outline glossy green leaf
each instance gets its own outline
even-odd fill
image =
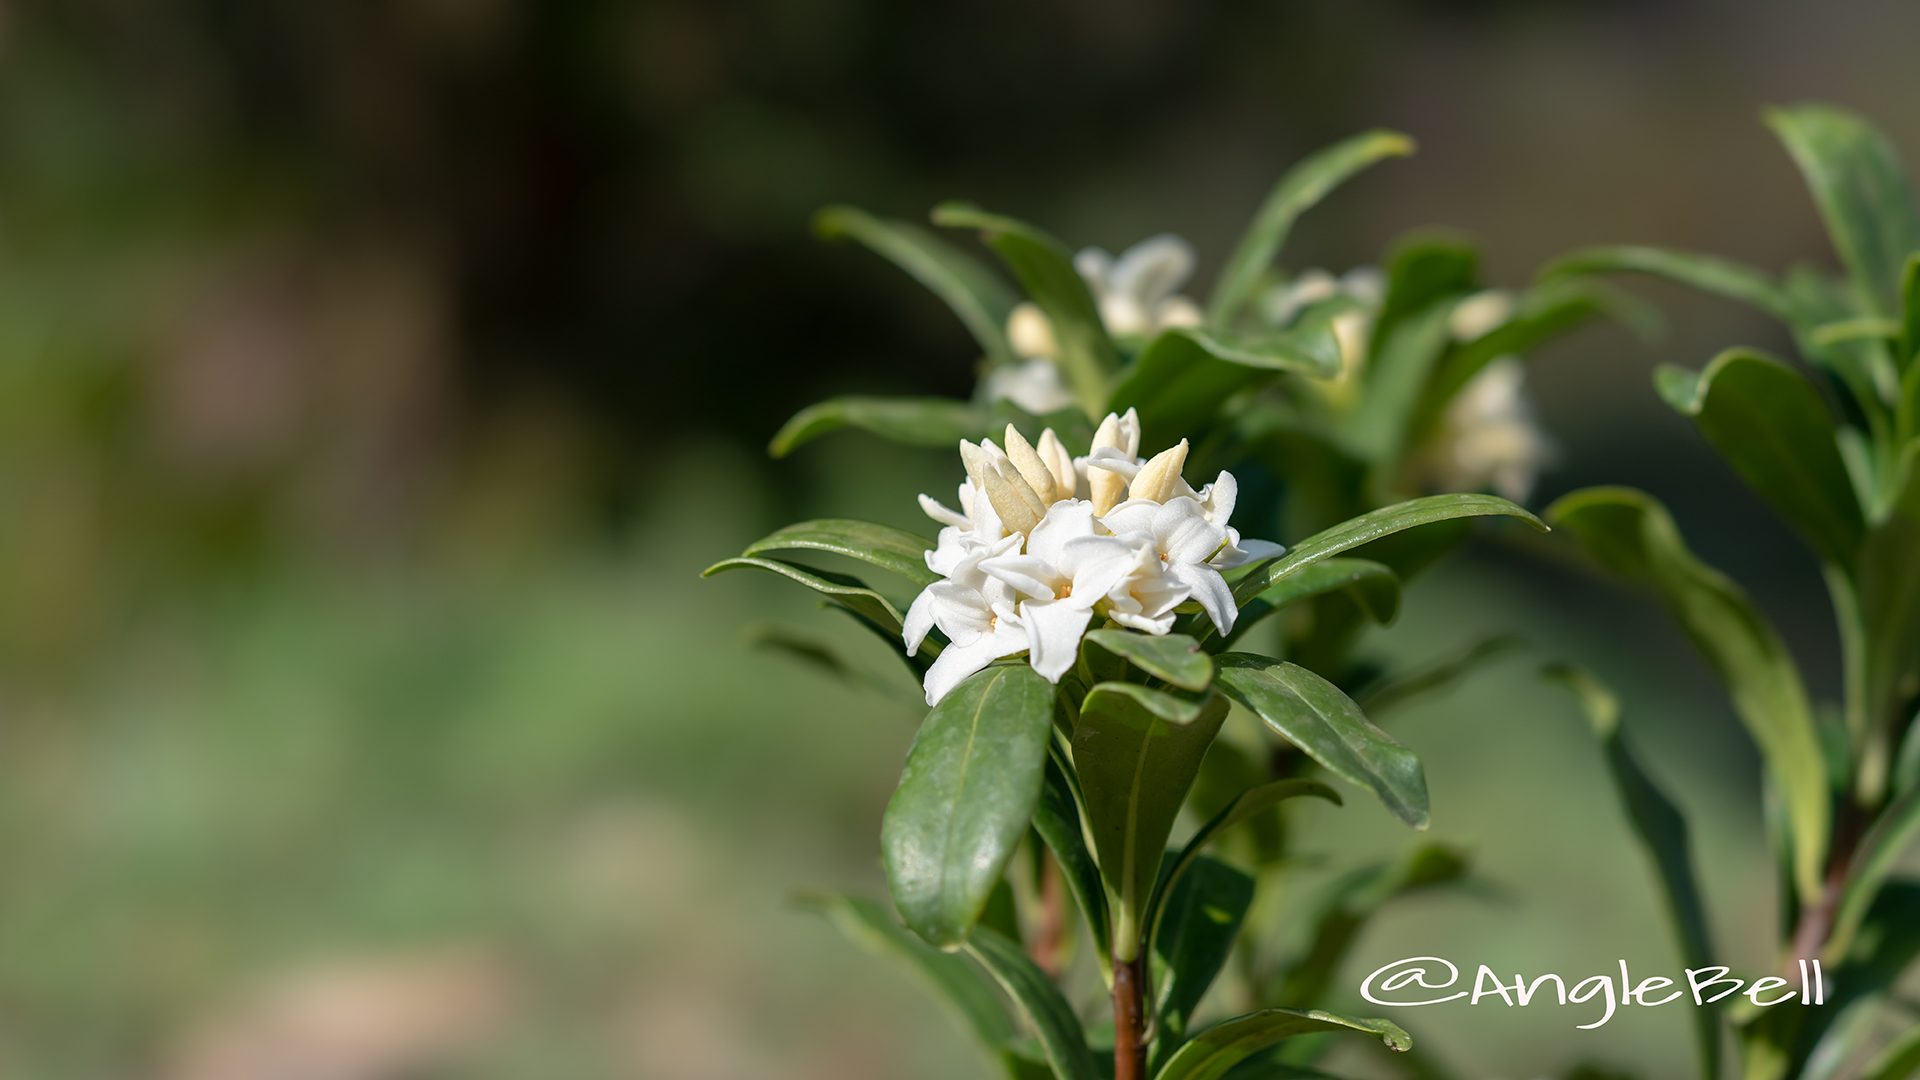
[[[961,957],[932,948],[902,926],[881,904],[862,898],[824,894],[806,894],[796,897],[796,905],[824,916],[851,942],[873,955],[905,965],[928,986],[992,1057],[1000,1058],[1017,1031],[996,990],[975,965]]]
[[[1185,1038],[1192,1015],[1227,960],[1244,921],[1254,893],[1254,881],[1248,875],[1220,861],[1203,857],[1194,862],[1173,886],[1163,907],[1167,914],[1162,931],[1154,935],[1149,950],[1155,1006],[1152,1010],[1157,1032],[1152,1048],[1152,1062],[1163,1062]]]
[[[1340,184],[1366,167],[1384,159],[1412,154],[1415,144],[1406,136],[1388,131],[1370,131],[1337,143],[1302,161],[1284,175],[1269,194],[1224,267],[1209,301],[1209,321],[1214,326],[1225,326],[1251,301],[1264,275],[1280,251],[1295,220]]]
[[[1892,147],[1880,133],[1857,116],[1831,106],[1804,104],[1769,110],[1765,118],[1794,158],[1811,192],[1838,255],[1851,274],[1869,312],[1891,313],[1906,258],[1920,247],[1920,215],[1916,214],[1911,185]]]
[[[1213,662],[1193,638],[1178,634],[1152,635],[1120,629],[1101,629],[1087,632],[1085,642],[1125,660],[1138,669],[1183,690],[1204,692],[1213,680]]]
[[[990,930],[978,929],[965,944],[966,951],[992,975],[1020,1011],[1036,1035],[1058,1080],[1098,1080],[1099,1074],[1079,1022],[1072,1009],[1049,978],[1027,956],[1017,944]]]
[[[1548,509],[1548,518],[1567,530],[1605,568],[1652,590],[1719,673],[1787,806],[1797,887],[1804,898],[1817,894],[1828,837],[1830,810],[1822,757],[1802,679],[1778,634],[1733,582],[1693,557],[1664,507],[1644,493],[1622,488],[1589,488],[1565,496]]]
[[[1217,740],[1209,750],[1188,801],[1189,810],[1205,821],[1224,811],[1248,791],[1272,781],[1272,748],[1261,744],[1256,750],[1237,745],[1224,737]],[[1235,863],[1263,867],[1279,862],[1286,853],[1287,827],[1280,814],[1256,814],[1237,828],[1227,831],[1210,842],[1222,845]]]
[[[1313,903],[1305,954],[1289,963],[1271,995],[1283,1000],[1315,1000],[1327,995],[1347,956],[1370,922],[1392,902],[1465,879],[1469,868],[1465,854],[1457,849],[1443,844],[1425,844],[1393,862],[1361,867],[1340,876]]]
[[[1168,1061],[1156,1075],[1156,1080],[1217,1080],[1238,1064],[1292,1036],[1324,1032],[1356,1032],[1377,1037],[1387,1048],[1401,1053],[1411,1048],[1412,1038],[1402,1029],[1385,1019],[1354,1019],[1319,1010],[1270,1009],[1235,1017],[1198,1033]]]
[[[1544,532],[1547,526],[1531,513],[1507,500],[1485,494],[1444,494],[1413,499],[1355,517],[1302,540],[1284,554],[1253,569],[1233,584],[1236,603],[1244,606],[1291,575],[1332,556],[1404,530],[1441,521],[1478,516],[1516,516]]]
[[[1920,845],[1920,790],[1910,790],[1896,798],[1883,810],[1864,836],[1849,863],[1845,882],[1823,956],[1830,965],[1845,956],[1869,910],[1900,859]]]
[[[881,840],[886,872],[893,898],[908,926],[930,943],[946,949],[960,944],[977,922],[1031,818],[1040,794],[1052,728],[1053,688],[1026,664],[996,664],[970,677],[932,709],[912,743],[899,784],[884,813]]]
[[[926,567],[925,554],[934,547],[933,541],[906,531],[869,522],[841,519],[820,519],[789,525],[748,546],[742,555],[753,556],[782,551],[819,551],[863,561],[896,574],[922,587],[941,578]]]
[[[1016,360],[1006,336],[1007,319],[1018,298],[1012,289],[984,265],[923,227],[906,222],[876,218],[854,207],[834,206],[819,211],[814,220],[815,233],[824,238],[851,238],[897,265],[938,296],[956,314],[991,360],[1000,362]]]
[[[1358,558],[1331,558],[1307,566],[1281,579],[1243,605],[1233,629],[1223,641],[1230,646],[1266,617],[1302,600],[1333,594],[1345,596],[1358,611],[1373,621],[1383,625],[1391,623],[1397,615],[1400,598],[1400,580],[1391,569],[1380,563]],[[1210,623],[1198,633],[1202,642],[1210,640],[1216,633]]]
[[[1339,806],[1342,801],[1334,789],[1315,781],[1289,778],[1246,790],[1202,825],[1168,866],[1156,889],[1154,901],[1149,905],[1150,938],[1157,935],[1167,912],[1165,901],[1178,888],[1184,875],[1201,859],[1203,850],[1223,833],[1238,825],[1252,820],[1290,798],[1315,796]]]
[[[734,569],[758,569],[774,573],[812,589],[865,620],[898,636],[903,626],[901,615],[888,600],[854,577],[805,567],[779,560],[756,557],[736,557],[717,562],[702,572],[703,578]]]
[[[1101,413],[1108,397],[1108,379],[1118,366],[1118,354],[1108,335],[1091,292],[1073,265],[1071,252],[1057,239],[1026,223],[961,203],[946,203],[935,209],[933,219],[937,225],[980,229],[985,243],[999,254],[1032,299],[1049,318],[1057,349],[1055,358],[1081,406],[1092,416]]]
[[[1836,441],[1837,424],[1815,385],[1785,364],[1750,350],[1732,349],[1718,355],[1688,388],[1682,380],[1669,376],[1662,390],[1676,409],[1693,418],[1699,429],[1748,485],[1793,527],[1821,557],[1840,567],[1851,567],[1859,546],[1865,524]]]
[[[1329,682],[1303,667],[1245,653],[1225,653],[1216,658],[1218,687],[1334,775],[1373,791],[1387,808],[1408,825],[1424,830],[1429,819],[1429,802],[1423,767],[1415,754],[1371,723],[1351,699]]]
[[[1050,759],[1042,792],[1032,823],[1061,869],[1065,882],[1088,926],[1095,945],[1096,958],[1103,968],[1110,965],[1110,933],[1103,884],[1099,869],[1087,847],[1078,802],[1071,781],[1059,761]]]
[[[915,446],[951,448],[962,439],[978,438],[987,428],[986,413],[966,402],[935,398],[845,396],[829,399],[804,408],[787,421],[769,443],[769,453],[776,459],[823,435],[846,428],[861,429],[889,441]]]
[[[1170,328],[1155,335],[1123,372],[1107,406],[1118,413],[1134,407],[1140,416],[1145,446],[1167,443],[1205,427],[1231,395],[1286,373],[1328,379],[1340,372],[1338,344],[1324,328],[1281,333],[1258,339],[1230,340],[1196,328]]]
[[[1646,772],[1625,741],[1619,725],[1619,699],[1587,671],[1561,663],[1547,667],[1542,674],[1568,688],[1580,702],[1596,737],[1600,741],[1618,798],[1637,839],[1657,874],[1680,960],[1689,969],[1705,968],[1715,961],[1707,920],[1692,857],[1688,822],[1680,809]],[[1694,1009],[1692,1018],[1703,1078],[1712,1080],[1719,1075],[1719,1025],[1712,1009]]]
[[[1562,257],[1543,270],[1543,276],[1606,273],[1638,273],[1657,277],[1754,307],[1782,321],[1789,321],[1796,307],[1783,288],[1759,270],[1717,257],[1642,246],[1621,245],[1586,248]]]
[[[1215,694],[1198,703],[1132,684],[1103,682],[1087,694],[1072,734],[1073,760],[1078,772],[1091,841],[1108,892],[1113,921],[1112,953],[1117,961],[1133,960],[1140,954],[1146,905],[1156,882],[1173,825],[1205,755],[1228,711],[1226,701]]]
[[[1451,654],[1402,672],[1389,679],[1369,686],[1354,697],[1371,716],[1424,696],[1447,688],[1488,662],[1506,654],[1522,644],[1516,636],[1503,634],[1481,639]]]

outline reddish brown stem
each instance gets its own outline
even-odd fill
[[[1856,804],[1849,802],[1844,805],[1834,831],[1827,869],[1820,894],[1810,900],[1800,913],[1783,962],[1787,973],[1795,972],[1797,960],[1816,958],[1823,949],[1832,930],[1834,916],[1847,880],[1854,851],[1864,831],[1864,815]]]
[[[1145,1080],[1145,1064],[1144,1027],[1142,1009],[1142,979],[1139,959],[1122,962],[1116,958],[1113,967],[1112,999],[1115,1026],[1114,1059],[1114,1080]]]

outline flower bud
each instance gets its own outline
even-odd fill
[[[1013,309],[1008,318],[1007,333],[1010,345],[1016,356],[1024,359],[1041,358],[1052,358],[1058,350],[1050,321],[1041,309],[1033,302],[1022,302]]]
[[[1164,502],[1176,492],[1189,449],[1187,440],[1183,439],[1179,444],[1156,455],[1146,463],[1135,477],[1128,491],[1128,497],[1132,499],[1146,499],[1156,502]]]
[[[1073,457],[1052,429],[1048,428],[1043,431],[1037,446],[1038,454],[1054,478],[1056,485],[1056,499],[1073,498],[1077,488],[1077,474]]]
[[[1046,505],[1007,460],[988,461],[983,469],[987,495],[990,503],[1006,527],[1012,532],[1023,534],[1029,533],[1045,515]]]
[[[1009,423],[1005,433],[1007,457],[1020,476],[1038,497],[1043,505],[1050,505],[1059,499],[1072,497],[1071,487],[1062,494],[1055,476],[1034,448],[1017,430],[1013,425]]]

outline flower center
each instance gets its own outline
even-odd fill
[[[1063,599],[1069,597],[1072,592],[1072,583],[1069,581],[1060,585],[1055,594],[1055,599]]]

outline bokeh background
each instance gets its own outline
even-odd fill
[[[1768,267],[1831,257],[1795,174],[1756,117],[1763,104],[1819,97],[1864,111],[1920,158],[1920,7],[1895,2],[1065,3],[743,0],[739,2],[0,2],[0,1075],[26,1077],[960,1078],[980,1075],[964,1040],[918,990],[786,903],[796,886],[878,892],[877,821],[916,718],[913,687],[867,652],[850,684],[751,645],[750,626],[824,619],[797,591],[741,576],[698,582],[700,567],[798,515],[914,522],[913,493],[954,483],[951,455],[897,452],[848,434],[772,464],[760,448],[785,415],[830,391],[964,393],[974,351],[940,305],[867,253],[811,239],[809,213],[835,200],[914,218],[941,198],[967,197],[1110,249],[1167,229],[1194,240],[1207,278],[1274,176],[1317,145],[1377,124],[1418,136],[1420,156],[1372,171],[1306,219],[1285,257],[1291,267],[1369,263],[1405,228],[1444,222],[1481,237],[1493,279],[1520,284],[1553,253],[1594,241],[1641,241],[1721,252]],[[1575,656],[1624,688],[1631,734],[1692,814],[1727,961],[1762,962],[1771,912],[1750,752],[1703,667],[1648,605],[1495,537],[1417,585],[1382,655],[1434,657],[1479,631],[1519,629],[1534,645],[1395,724],[1429,764],[1438,837],[1474,848],[1486,889],[1404,903],[1363,937],[1344,987],[1387,959],[1427,952],[1534,973],[1674,968],[1654,899],[1575,711],[1534,675],[1543,658]],[[1660,343],[1597,327],[1543,350],[1532,386],[1564,454],[1539,496],[1602,480],[1641,484],[1669,501],[1701,552],[1748,583],[1825,690],[1836,683],[1830,625],[1813,565],[1647,386],[1654,361],[1698,362],[1734,341],[1786,349],[1778,331],[1736,308],[1649,286],[1672,320]],[[1687,1055],[1684,1012],[1643,1010],[1586,1033],[1581,1009],[1456,1007],[1399,1015],[1423,1048],[1474,1076],[1537,1076],[1589,1061],[1673,1076]],[[1343,859],[1392,856],[1413,839],[1359,798],[1310,820],[1314,845]]]

